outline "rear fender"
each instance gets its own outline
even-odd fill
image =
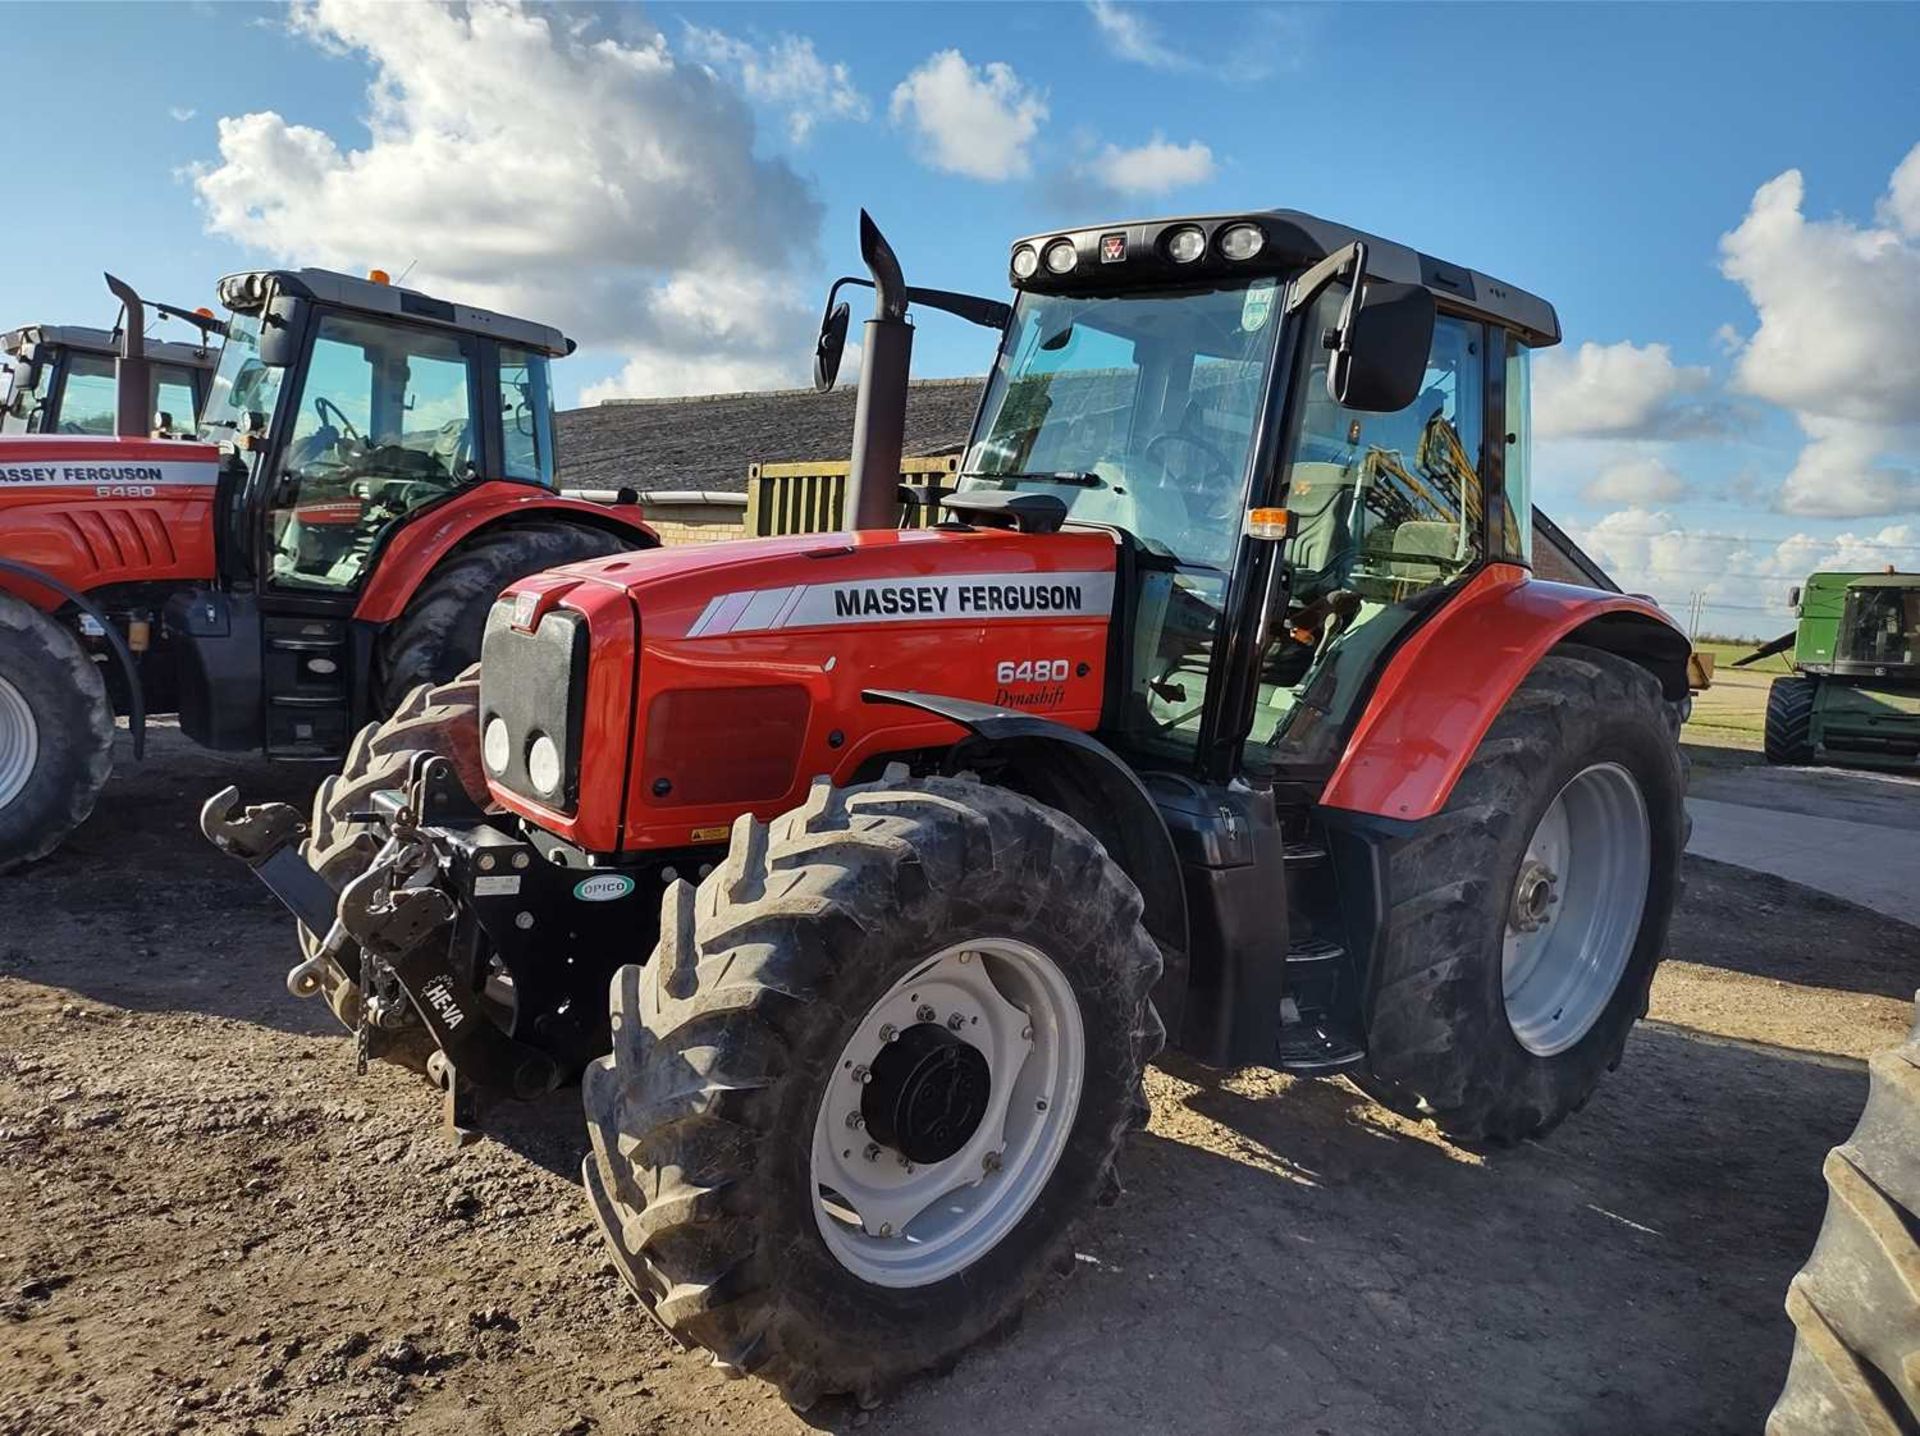
[[[1051,720],[976,701],[920,692],[865,690],[864,700],[912,707],[956,723],[972,736],[951,750],[950,767],[991,766],[997,781],[1075,819],[1097,839],[1140,891],[1144,902],[1143,923],[1166,957],[1166,970],[1154,993],[1155,1004],[1171,1030],[1177,1031],[1187,983],[1188,916],[1178,856],[1160,811],[1134,771],[1111,750],[1090,735]]]
[[[1535,579],[1517,565],[1497,564],[1486,567],[1400,646],[1388,663],[1319,802],[1324,807],[1404,821],[1421,820],[1441,811],[1462,771],[1502,707],[1543,656],[1560,643],[1576,643],[1616,653],[1649,669],[1671,702],[1686,698],[1689,641],[1671,619],[1651,602],[1632,596]]]
[[[424,511],[398,528],[380,551],[354,611],[354,620],[377,624],[389,622],[401,615],[421,582],[457,546],[479,533],[534,519],[564,518],[626,538],[639,547],[656,547],[660,541],[654,529],[639,518],[636,506],[604,505],[567,497],[528,483],[498,480],[481,482]]]

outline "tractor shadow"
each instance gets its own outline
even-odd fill
[[[1920,982],[1920,929],[1777,876],[1690,855],[1685,860],[1686,889],[1672,919],[1666,950],[1668,957],[1804,987],[1849,991],[1909,1001]]]
[[[1019,1412],[1011,1429],[1071,1432],[1507,1433],[1748,1432],[1758,1429],[1785,1373],[1792,1332],[1780,1307],[1787,1282],[1809,1251],[1823,1212],[1822,1155],[1851,1128],[1864,1096],[1865,1074],[1849,1066],[1644,1027],[1588,1107],[1547,1138],[1505,1149],[1469,1150],[1383,1111],[1343,1081],[1297,1081],[1257,1069],[1221,1075],[1171,1060],[1151,1078],[1155,1119],[1124,1154],[1125,1196],[1082,1228],[1071,1277],[1053,1282],[1014,1336],[965,1358],[950,1378],[915,1386],[877,1416],[897,1431],[982,1429],[981,1411]]]

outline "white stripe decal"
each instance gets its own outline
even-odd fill
[[[941,577],[864,580],[732,592],[711,600],[688,631],[689,638],[796,628],[888,622],[921,622],[1109,615],[1112,604],[1114,575],[1109,571],[985,573]]]
[[[0,450],[0,492],[24,488],[85,486],[102,487],[124,487],[128,486],[213,487],[217,481],[216,463],[178,460],[69,462],[8,462]]]

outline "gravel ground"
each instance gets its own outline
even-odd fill
[[[434,1095],[397,1070],[353,1077],[349,1043],[319,1006],[284,994],[292,936],[269,899],[193,830],[198,800],[226,780],[254,799],[298,796],[311,776],[192,751],[164,729],[145,767],[123,766],[97,815],[60,855],[0,885],[0,1432],[434,1432],[923,1431],[1425,1433],[1754,1432],[1778,1388],[1792,1339],[1780,1301],[1820,1222],[1822,1153],[1850,1129],[1865,1093],[1859,1056],[1898,1037],[1920,964],[1920,932],[1772,878],[1696,861],[1649,1022],[1592,1104],[1544,1143],[1474,1153],[1384,1113],[1343,1082],[1296,1081],[1258,1068],[1223,1076],[1173,1061],[1149,1079],[1155,1119],[1128,1152],[1126,1195],[1085,1225],[1072,1271],[1055,1275],[1016,1333],[866,1414],[832,1402],[796,1417],[756,1382],[729,1382],[656,1330],[610,1274],[576,1185],[584,1137],[573,1094],[490,1116],[491,1140],[458,1150],[441,1139]]]

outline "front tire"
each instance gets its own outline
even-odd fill
[[[1543,658],[1509,700],[1470,760],[1444,810],[1389,850],[1385,867],[1387,901],[1366,1013],[1368,1061],[1354,1076],[1367,1093],[1402,1114],[1430,1118],[1454,1137],[1508,1142],[1543,1133],[1585,1104],[1605,1072],[1618,1064],[1630,1027],[1646,1011],[1647,993],[1681,886],[1680,863],[1686,839],[1685,772],[1674,710],[1644,668],[1609,653],[1566,644]]]
[[[1074,1223],[1105,1189],[1139,1098],[1142,1069],[1164,1036],[1147,994],[1162,967],[1135,888],[1095,841],[1072,820],[1014,793],[958,778],[891,779],[842,791],[819,779],[807,804],[766,827],[742,817],[727,860],[694,890],[682,881],[665,895],[660,943],[647,967],[625,966],[612,981],[613,1052],[585,1072],[583,1099],[594,1150],[583,1165],[586,1188],[617,1265],[634,1292],[677,1338],[709,1349],[721,1365],[774,1382],[796,1407],[838,1391],[870,1399],[911,1375],[942,1366],[1011,1319],[1066,1248]],[[1053,1052],[1051,1067],[980,1038],[993,995],[964,981],[1018,948],[1040,956],[1025,977],[992,969],[1001,1005],[1026,1011],[1034,1053]],[[895,1199],[914,1180],[941,1194],[916,1210],[862,1211],[868,1180],[822,1174],[864,1170]],[[1001,1101],[1035,1104],[1024,1145],[1010,1116],[1003,1162],[976,1141]],[[995,1239],[957,1249],[948,1211],[965,1207]],[[914,1264],[920,1247],[967,1259]],[[1042,1119],[1064,1107],[1071,1117],[1051,1130]],[[1040,1027],[1061,1026],[1050,1048]]]
[[[1797,1333],[1786,1385],[1766,1425],[1767,1436],[1888,1436],[1920,1430],[1920,1019],[1905,1043],[1869,1059],[1870,1089],[1866,1107],[1850,1139],[1828,1153],[1823,1169],[1830,1192],[1827,1212],[1813,1252],[1790,1286],[1785,1305]]]
[[[113,717],[102,675],[72,634],[25,602],[0,593],[0,873],[48,855],[89,816],[112,769]]]
[[[1819,680],[1811,677],[1795,676],[1775,678],[1769,688],[1764,727],[1764,756],[1769,763],[1779,765],[1809,765],[1816,761],[1812,738],[1812,720]]]

